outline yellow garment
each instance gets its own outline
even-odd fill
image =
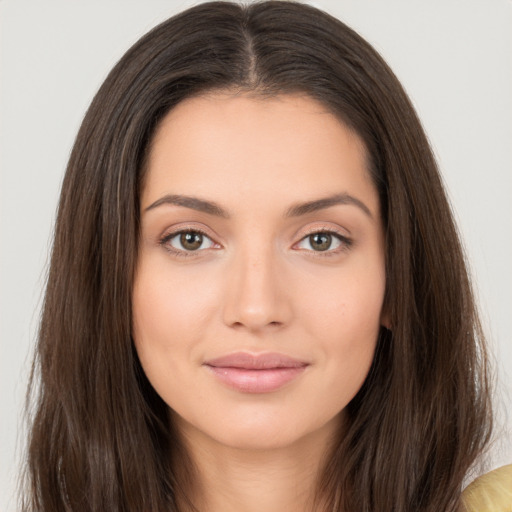
[[[469,485],[464,491],[462,495],[462,499],[464,506],[463,510],[466,512],[512,512],[512,465],[507,465],[492,471],[478,478]]]

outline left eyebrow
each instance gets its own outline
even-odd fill
[[[285,217],[296,217],[304,215],[337,205],[350,205],[355,206],[362,210],[366,215],[373,219],[370,209],[360,200],[346,193],[340,193],[320,199],[294,205],[289,208],[285,214]]]

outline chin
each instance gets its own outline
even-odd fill
[[[248,411],[244,414],[222,418],[222,420],[206,424],[199,422],[189,422],[175,413],[174,416],[179,429],[191,443],[195,443],[200,438],[210,443],[223,446],[228,449],[248,451],[272,451],[289,448],[310,441],[315,442],[318,435],[322,439],[333,438],[341,425],[343,416],[342,412],[331,418],[326,418],[322,422],[318,417],[308,422],[299,414],[294,417],[289,414],[285,415],[269,415],[253,413],[249,415]]]

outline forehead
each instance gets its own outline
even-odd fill
[[[374,187],[367,168],[365,147],[360,138],[320,103],[304,95],[281,95],[269,98],[256,97],[243,94],[213,93],[184,100],[166,115],[158,127],[150,148],[143,198],[144,203],[155,201],[161,193],[191,193],[231,200],[237,197],[257,197],[263,202],[279,198],[283,201],[294,201],[299,197],[331,195],[335,192],[359,192],[371,199],[370,209],[378,210]]]

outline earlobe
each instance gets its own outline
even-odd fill
[[[381,313],[380,322],[383,327],[389,330],[393,329],[392,328],[392,324],[390,318],[390,316],[387,310],[387,308],[383,307],[383,309]]]

